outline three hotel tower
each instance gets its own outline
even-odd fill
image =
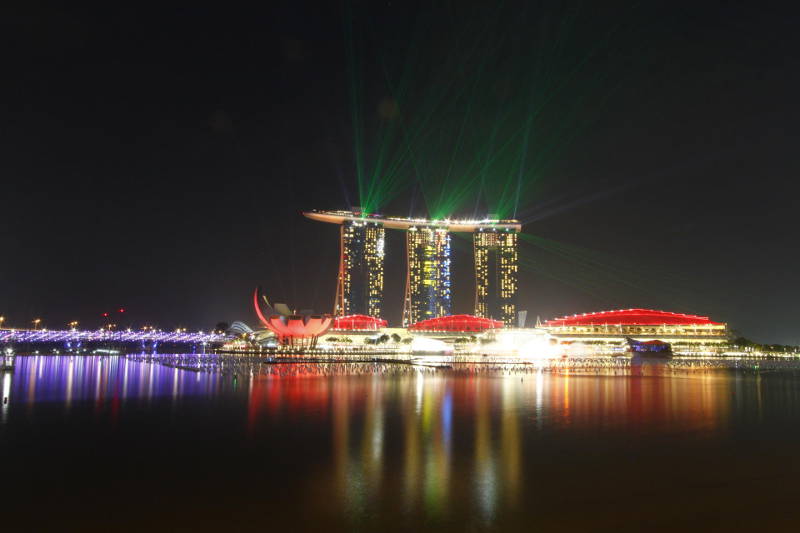
[[[475,277],[475,315],[503,321],[507,327],[514,324],[516,313],[518,258],[517,244],[520,224],[513,220],[487,220],[473,221],[433,220],[367,215],[355,211],[312,211],[303,213],[307,218],[340,225],[340,261],[334,313],[338,316],[358,314],[380,317],[383,309],[385,246],[385,228],[406,231],[406,248],[407,270],[403,315],[403,327],[423,320],[451,315],[451,233],[456,232],[468,232],[473,234]]]

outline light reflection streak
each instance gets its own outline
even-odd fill
[[[129,372],[129,361],[126,359],[123,364],[123,377],[122,396],[123,402],[127,397],[128,386]]]
[[[420,470],[419,441],[420,437],[418,416],[421,408],[421,397],[422,393],[420,385],[422,379],[420,373],[417,373],[415,380],[414,402],[401,402],[403,415],[403,424],[405,437],[404,442],[403,494],[404,512],[411,513],[417,503],[421,475]]]
[[[95,403],[99,408],[101,400],[100,388],[101,384],[101,377],[103,366],[103,362],[101,358],[97,364],[95,375],[96,375],[95,383],[96,381],[94,399],[95,399]]]
[[[416,374],[416,405],[415,403],[417,413],[421,412],[424,387],[424,376],[421,370],[417,369]]]
[[[425,439],[424,503],[427,515],[434,518],[439,518],[446,511],[448,502],[450,463],[449,450],[445,443],[445,433],[442,421],[443,407],[443,399],[449,386],[448,380],[435,377],[429,380],[430,384],[424,396],[425,400],[423,424]]]
[[[149,375],[147,379],[148,383],[148,391],[146,397],[149,401],[153,397],[153,393],[155,384],[154,373],[156,365],[150,362],[149,367],[149,371],[150,369]]]
[[[35,397],[37,379],[36,378],[37,374],[41,380],[42,365],[41,361],[39,356],[36,356],[33,362],[34,364],[34,371],[30,373],[28,384],[28,395],[29,409],[33,409],[33,401]]]
[[[2,422],[6,423],[8,416],[8,412],[10,407],[11,399],[11,392],[12,372],[8,371],[3,371],[2,397],[0,400],[2,403]]]
[[[544,386],[544,373],[540,368],[535,375],[535,409],[537,428],[541,431],[543,424],[543,408]]]
[[[505,481],[503,485],[507,503],[512,507],[516,507],[522,483],[521,479],[522,469],[522,453],[517,400],[520,396],[520,381],[515,376],[506,378],[503,382],[502,397],[501,438],[503,465],[503,477]]]
[[[177,401],[178,393],[178,385],[179,369],[173,367],[172,372],[173,376],[172,385],[172,397],[173,403]]]
[[[475,446],[474,487],[476,503],[483,521],[490,522],[494,515],[496,499],[495,467],[491,444],[490,395],[484,388],[485,384],[480,384],[476,398],[475,427]]]
[[[445,393],[441,408],[442,432],[444,441],[445,449],[449,450],[452,442],[452,419],[453,415],[452,411],[453,407],[452,391],[449,387],[445,392]]]
[[[334,385],[332,417],[332,443],[334,451],[334,476],[337,483],[337,494],[346,494],[348,488],[347,483],[349,476],[349,425],[348,400],[347,395],[342,393],[343,384]]]
[[[74,369],[75,364],[74,359],[70,357],[68,366],[67,371],[67,378],[65,394],[65,411],[69,412],[71,406],[72,400],[73,391]]]
[[[381,486],[381,463],[383,440],[382,392],[378,379],[374,375],[367,389],[367,395],[365,400],[368,406],[366,413],[362,443],[362,452],[363,480],[367,482],[370,488]]]

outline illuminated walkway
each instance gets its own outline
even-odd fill
[[[222,343],[229,339],[228,335],[213,333],[174,332],[130,330],[115,331],[101,330],[93,331],[71,330],[48,330],[0,329],[0,342],[38,343],[63,342],[159,342],[182,343]]]

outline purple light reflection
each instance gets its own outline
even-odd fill
[[[17,356],[16,367],[13,372],[5,372],[3,376],[3,399],[7,398],[3,405],[2,415],[4,420],[18,405],[51,402],[63,402],[67,409],[74,403],[93,402],[99,405],[109,403],[113,405],[130,400],[148,400],[159,397],[212,396],[222,392],[224,376],[213,372],[194,372],[161,365],[155,362],[140,362],[114,356],[49,356]]]

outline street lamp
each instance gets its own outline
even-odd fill
[[[73,330],[77,329],[78,323],[78,321],[73,321],[69,323],[68,326]]]
[[[38,329],[39,324],[41,323],[41,319],[39,318],[37,318],[32,321],[34,325],[34,330]]]
[[[5,318],[4,316],[0,316],[0,327],[1,329],[4,322]]]

